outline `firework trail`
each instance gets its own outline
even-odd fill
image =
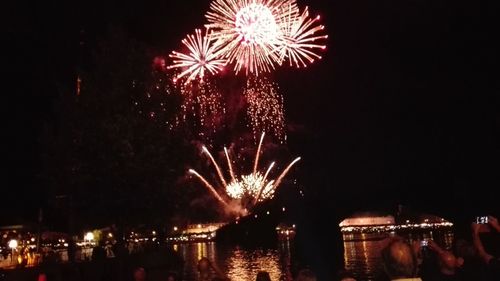
[[[248,209],[263,201],[273,198],[275,191],[279,186],[284,178],[295,163],[299,161],[300,157],[291,162],[285,169],[276,179],[268,180],[269,175],[276,162],[270,164],[264,173],[258,170],[259,155],[261,150],[261,146],[264,136],[263,132],[256,154],[253,167],[253,172],[249,174],[236,175],[227,149],[224,148],[225,155],[231,180],[228,183],[225,179],[221,169],[212,155],[204,145],[202,150],[210,159],[215,169],[217,175],[221,183],[221,187],[225,192],[227,199],[226,201],[217,191],[215,187],[211,184],[202,176],[194,170],[190,168],[189,172],[199,178],[205,186],[216,198],[220,202],[226,207],[234,204],[234,200],[237,200],[241,205],[243,201],[248,201],[249,206],[241,206],[240,210]]]

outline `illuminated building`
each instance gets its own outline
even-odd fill
[[[207,241],[211,241],[215,239],[217,230],[225,225],[225,223],[208,223],[204,224],[192,224],[188,225],[185,229],[181,230],[180,233],[175,233],[171,236],[167,238],[167,241],[174,242],[192,242]],[[178,230],[173,230],[176,232]]]
[[[442,218],[429,214],[398,216],[397,220],[393,215],[383,215],[372,213],[360,213],[345,219],[339,224],[342,233],[377,233],[398,231],[411,230],[433,229],[440,228],[448,228],[453,226],[454,224]]]

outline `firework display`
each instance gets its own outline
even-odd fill
[[[286,23],[282,29],[283,35],[282,42],[278,48],[280,65],[285,59],[288,59],[290,66],[302,67],[306,67],[308,62],[313,63],[315,59],[321,59],[321,56],[313,51],[320,49],[322,50],[326,48],[326,45],[320,45],[315,43],[316,41],[320,41],[328,38],[328,35],[317,35],[315,34],[324,30],[324,26],[316,24],[320,20],[320,15],[312,19],[308,16],[310,15],[307,6],[299,17],[290,17],[286,19]]]
[[[210,137],[216,132],[217,129],[224,125],[221,124],[225,113],[225,108],[223,99],[215,83],[210,80],[202,83],[195,83],[181,84],[179,88],[182,98],[182,100],[177,118],[179,124],[183,124],[186,130],[191,134],[193,134],[205,141],[210,141]]]
[[[212,0],[205,16],[207,20],[204,31],[198,29],[181,41],[186,49],[181,52],[173,51],[170,55],[172,61],[167,68],[176,71],[174,82],[182,81],[181,90],[183,101],[180,112],[174,123],[186,122],[187,119],[193,119],[199,128],[194,129],[205,142],[208,130],[211,135],[220,127],[220,121],[224,119],[225,109],[221,96],[210,82],[219,73],[224,69],[232,69],[235,73],[244,72],[248,78],[243,90],[247,113],[248,126],[252,129],[255,140],[261,131],[270,132],[281,144],[286,140],[283,97],[279,92],[277,84],[260,74],[272,71],[288,62],[290,66],[301,68],[321,58],[319,52],[327,47],[323,42],[327,37],[324,33],[324,26],[319,24],[319,16],[311,18],[307,7],[301,11],[295,0]]]
[[[212,0],[205,16],[207,22],[204,30],[196,29],[194,34],[187,35],[182,42],[184,50],[170,53],[171,61],[167,68],[176,72],[174,82],[182,97],[179,111],[175,119],[176,124],[182,123],[189,125],[187,131],[206,143],[222,127],[231,129],[238,124],[239,116],[246,116],[247,125],[250,129],[258,145],[252,171],[243,173],[237,170],[228,150],[224,147],[224,152],[227,163],[227,170],[223,170],[206,147],[202,150],[214,167],[215,184],[191,168],[188,172],[199,179],[207,189],[225,209],[234,214],[243,215],[260,202],[271,199],[284,178],[301,157],[296,158],[279,174],[274,173],[275,161],[261,169],[259,162],[264,134],[258,140],[258,134],[265,131],[272,135],[282,145],[286,139],[284,108],[284,101],[277,84],[269,78],[269,73],[285,65],[302,68],[322,58],[320,52],[326,48],[325,42],[328,37],[325,33],[325,27],[319,23],[320,16],[311,17],[307,6],[303,9],[299,7],[296,0]],[[243,73],[246,80],[244,84],[237,79],[225,84],[228,70],[236,74]],[[245,115],[238,114],[241,109],[247,110]],[[225,81],[218,84],[214,81]]]
[[[168,68],[181,68],[182,72],[178,75],[176,79],[187,76],[186,83],[197,78],[203,80],[206,73],[215,74],[221,70],[225,65],[231,65],[236,74],[243,70],[247,74],[258,75],[262,72],[270,72],[287,60],[298,67],[303,67],[322,57],[315,52],[319,49],[325,49],[325,45],[316,43],[316,41],[327,38],[327,35],[315,35],[324,30],[324,25],[317,25],[320,16],[310,19],[308,7],[301,13],[295,0],[214,0],[210,5],[209,10],[206,14],[207,24],[207,30],[204,35],[198,28],[195,35],[189,35],[182,42],[189,49],[189,54],[172,52],[173,64]]]
[[[247,116],[249,120],[249,124],[255,137],[258,137],[258,134],[263,131],[269,132],[281,143],[286,139],[285,128],[285,124],[283,100],[283,96],[278,91],[278,85],[275,83],[264,77],[255,77],[247,80],[247,85],[243,92],[248,105],[247,112]]]
[[[207,148],[203,146],[203,153],[207,155],[214,166],[219,181],[219,185],[224,194],[218,192],[216,188],[197,171],[190,169],[189,172],[199,178],[204,185],[224,207],[235,205],[233,201],[237,201],[242,210],[248,210],[260,202],[273,198],[275,192],[284,178],[295,163],[299,161],[300,157],[294,160],[274,179],[270,179],[270,174],[276,162],[271,163],[263,173],[259,168],[259,159],[261,152],[262,143],[264,138],[264,132],[260,139],[253,165],[253,169],[251,173],[242,173],[241,175],[235,174],[233,165],[227,149],[224,148],[225,155],[228,166],[228,172],[230,179],[226,181],[226,176]]]
[[[210,9],[206,15],[209,24],[206,25],[217,31],[214,35],[217,45],[221,47],[218,52],[221,57],[227,58],[229,63],[234,63],[234,71],[239,72],[243,67],[248,75],[249,72],[257,74],[262,71],[267,72],[274,68],[274,64],[278,63],[278,57],[275,51],[276,47],[280,44],[280,39],[282,35],[281,30],[286,23],[285,18],[294,18],[298,16],[298,9],[294,0],[283,0],[279,1],[271,0],[216,0],[211,3]],[[282,9],[283,6],[289,7],[289,9]]]
[[[197,77],[202,82],[206,72],[214,74],[221,70],[226,63],[224,59],[217,58],[215,52],[215,48],[210,35],[211,34],[209,28],[204,35],[200,29],[196,29],[194,35],[188,35],[182,42],[188,49],[189,53],[187,54],[173,51],[170,57],[173,58],[173,64],[167,68],[181,68],[182,72],[176,76],[175,80],[180,79],[187,75],[186,84]]]

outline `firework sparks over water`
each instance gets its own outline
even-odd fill
[[[321,59],[321,56],[314,51],[319,50],[324,50],[327,46],[315,43],[324,40],[328,38],[328,35],[317,35],[317,33],[324,31],[324,26],[316,24],[320,19],[319,15],[311,20],[307,6],[299,16],[286,18],[286,24],[284,25],[282,30],[283,34],[282,42],[278,48],[280,64],[285,60],[288,59],[290,66],[295,65],[298,67],[306,67],[307,63],[305,62],[313,63],[315,59]]]
[[[218,191],[213,185],[200,174],[191,168],[189,172],[197,177],[204,185],[224,207],[230,206],[232,201],[237,200],[241,205],[243,201],[248,201],[247,206],[241,206],[241,210],[250,208],[263,201],[272,199],[276,190],[290,170],[300,159],[300,157],[295,159],[274,179],[269,179],[270,174],[276,162],[272,162],[263,173],[259,168],[259,156],[261,153],[262,144],[264,137],[262,133],[253,165],[253,171],[249,174],[243,174],[239,175],[235,174],[233,165],[228,150],[224,147],[224,151],[228,166],[228,171],[226,174],[230,174],[230,180],[226,180],[225,176],[221,168],[207,148],[203,146],[203,153],[207,155],[214,166],[222,191]],[[226,201],[223,197],[227,197]]]
[[[173,51],[170,57],[173,58],[173,64],[167,67],[170,69],[175,68],[181,68],[183,71],[174,78],[177,80],[187,76],[186,83],[188,83],[196,78],[203,81],[206,73],[215,74],[224,68],[225,63],[226,65],[226,60],[218,58],[216,55],[216,48],[211,39],[211,32],[208,28],[204,35],[200,29],[195,29],[195,35],[191,34],[181,41],[188,49],[189,53],[188,54]]]
[[[256,139],[262,131],[270,132],[274,136],[282,143],[284,142],[286,138],[283,96],[278,91],[279,89],[277,84],[264,77],[255,77],[247,80],[247,84],[244,91],[244,95],[248,104],[247,112],[247,116],[249,120],[249,124]]]

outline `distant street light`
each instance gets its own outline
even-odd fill
[[[10,240],[8,244],[9,248],[14,249],[18,247],[18,241],[14,239]]]
[[[91,232],[89,232],[85,234],[84,239],[85,240],[89,242],[87,243],[91,243],[94,239],[94,234]]]
[[[8,247],[11,248],[11,263],[13,260],[14,252],[15,250],[18,246],[18,241],[14,239],[13,239],[8,242]]]

